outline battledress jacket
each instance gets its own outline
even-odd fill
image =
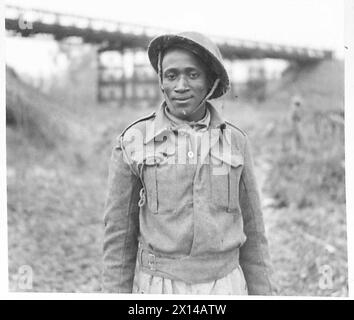
[[[269,255],[258,191],[254,174],[249,142],[246,134],[235,126],[224,120],[209,101],[207,105],[210,112],[210,125],[200,138],[199,149],[192,150],[188,135],[174,127],[164,113],[165,103],[162,103],[156,112],[133,123],[121,134],[113,148],[109,167],[108,192],[105,204],[104,217],[103,263],[102,288],[104,292],[131,293],[137,259],[144,272],[190,283],[202,283],[222,278],[240,264],[246,280],[249,294],[266,295],[274,294]]]

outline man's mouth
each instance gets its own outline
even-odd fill
[[[189,101],[192,97],[177,97],[179,98],[174,98],[173,100],[179,103],[184,103]]]

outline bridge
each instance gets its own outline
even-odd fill
[[[98,55],[108,50],[113,50],[122,52],[126,49],[146,49],[150,40],[157,35],[174,32],[171,30],[147,26],[119,22],[113,20],[101,19],[36,9],[30,9],[7,5],[5,8],[5,27],[10,33],[24,37],[32,37],[38,34],[49,34],[59,41],[71,37],[78,37],[85,43],[95,44],[99,46]],[[217,43],[224,58],[229,60],[252,59],[262,59],[266,58],[279,59],[294,61],[300,64],[311,63],[326,59],[331,59],[333,55],[332,51],[312,48],[293,46],[237,39],[228,37],[211,36],[212,40]],[[99,86],[103,87],[107,83],[113,84],[113,80],[104,76],[99,78]],[[103,73],[107,72],[103,66],[98,66]],[[124,81],[114,81],[123,85]],[[108,92],[115,86],[110,85]]]
[[[5,6],[5,23],[6,29],[26,37],[38,34],[52,34],[57,41],[69,37],[80,37],[85,43],[107,44],[111,47],[120,48],[147,48],[148,43],[153,37],[163,33],[167,33],[172,31],[165,29],[117,22],[117,21],[92,18],[82,16],[65,14],[43,10],[33,9],[26,9],[14,6]],[[332,57],[332,51],[301,47],[242,40],[224,37],[211,37],[219,46],[224,57],[231,60],[236,59],[268,58],[292,60],[303,62],[319,60]]]

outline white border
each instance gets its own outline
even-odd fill
[[[354,25],[354,0],[346,0],[345,3],[345,78],[345,151],[346,189],[346,200],[347,222],[348,274],[349,298],[354,299],[354,236],[354,219],[353,215],[354,201],[353,194],[354,188],[353,184],[354,170],[354,151],[353,147],[354,135],[354,115],[353,111],[354,101]]]
[[[0,50],[0,60],[1,64],[0,73],[0,92],[4,94],[0,94],[0,138],[0,160],[1,164],[0,171],[0,175],[1,179],[0,184],[1,205],[0,212],[0,298],[5,299],[23,299],[38,300],[40,299],[51,300],[57,299],[62,300],[68,299],[73,300],[114,300],[118,299],[125,300],[148,300],[152,299],[163,300],[178,300],[182,299],[191,300],[211,300],[216,301],[221,299],[230,300],[257,300],[261,299],[272,300],[342,300],[347,298],[288,296],[277,296],[273,297],[265,296],[242,296],[238,297],[222,296],[209,296],[202,295],[198,296],[182,295],[146,295],[86,293],[85,294],[73,293],[10,293],[8,291],[8,258],[7,235],[7,224],[6,173],[6,137],[5,104],[6,100],[5,96],[5,54],[4,50]],[[354,246],[354,240],[353,236],[354,226],[354,219],[352,216],[352,211],[354,198],[350,196],[353,192],[353,173],[354,167],[353,146],[354,136],[353,127],[354,119],[352,107],[354,106],[354,97],[353,93],[354,83],[354,0],[345,0],[345,44],[348,48],[345,52],[345,75],[346,79],[345,88],[345,121],[346,175],[347,223],[349,277],[348,281],[349,287],[349,299],[354,299],[354,254],[353,250]],[[4,2],[0,7],[0,19],[1,23],[0,34],[0,48],[5,48],[5,35]]]
[[[5,29],[4,6],[3,2],[1,2],[0,7],[0,49],[1,47],[0,54],[0,151],[0,178],[1,176],[0,185],[0,297],[2,297],[4,292],[8,291],[8,256],[7,233],[7,196],[6,173],[6,112],[5,108],[6,102],[5,91],[5,46],[3,45],[5,41]]]

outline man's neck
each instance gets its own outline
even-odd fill
[[[192,121],[196,122],[204,118],[206,114],[206,104],[205,104],[197,110],[197,112],[191,114],[190,117],[186,118],[185,120],[189,122],[193,122]]]

